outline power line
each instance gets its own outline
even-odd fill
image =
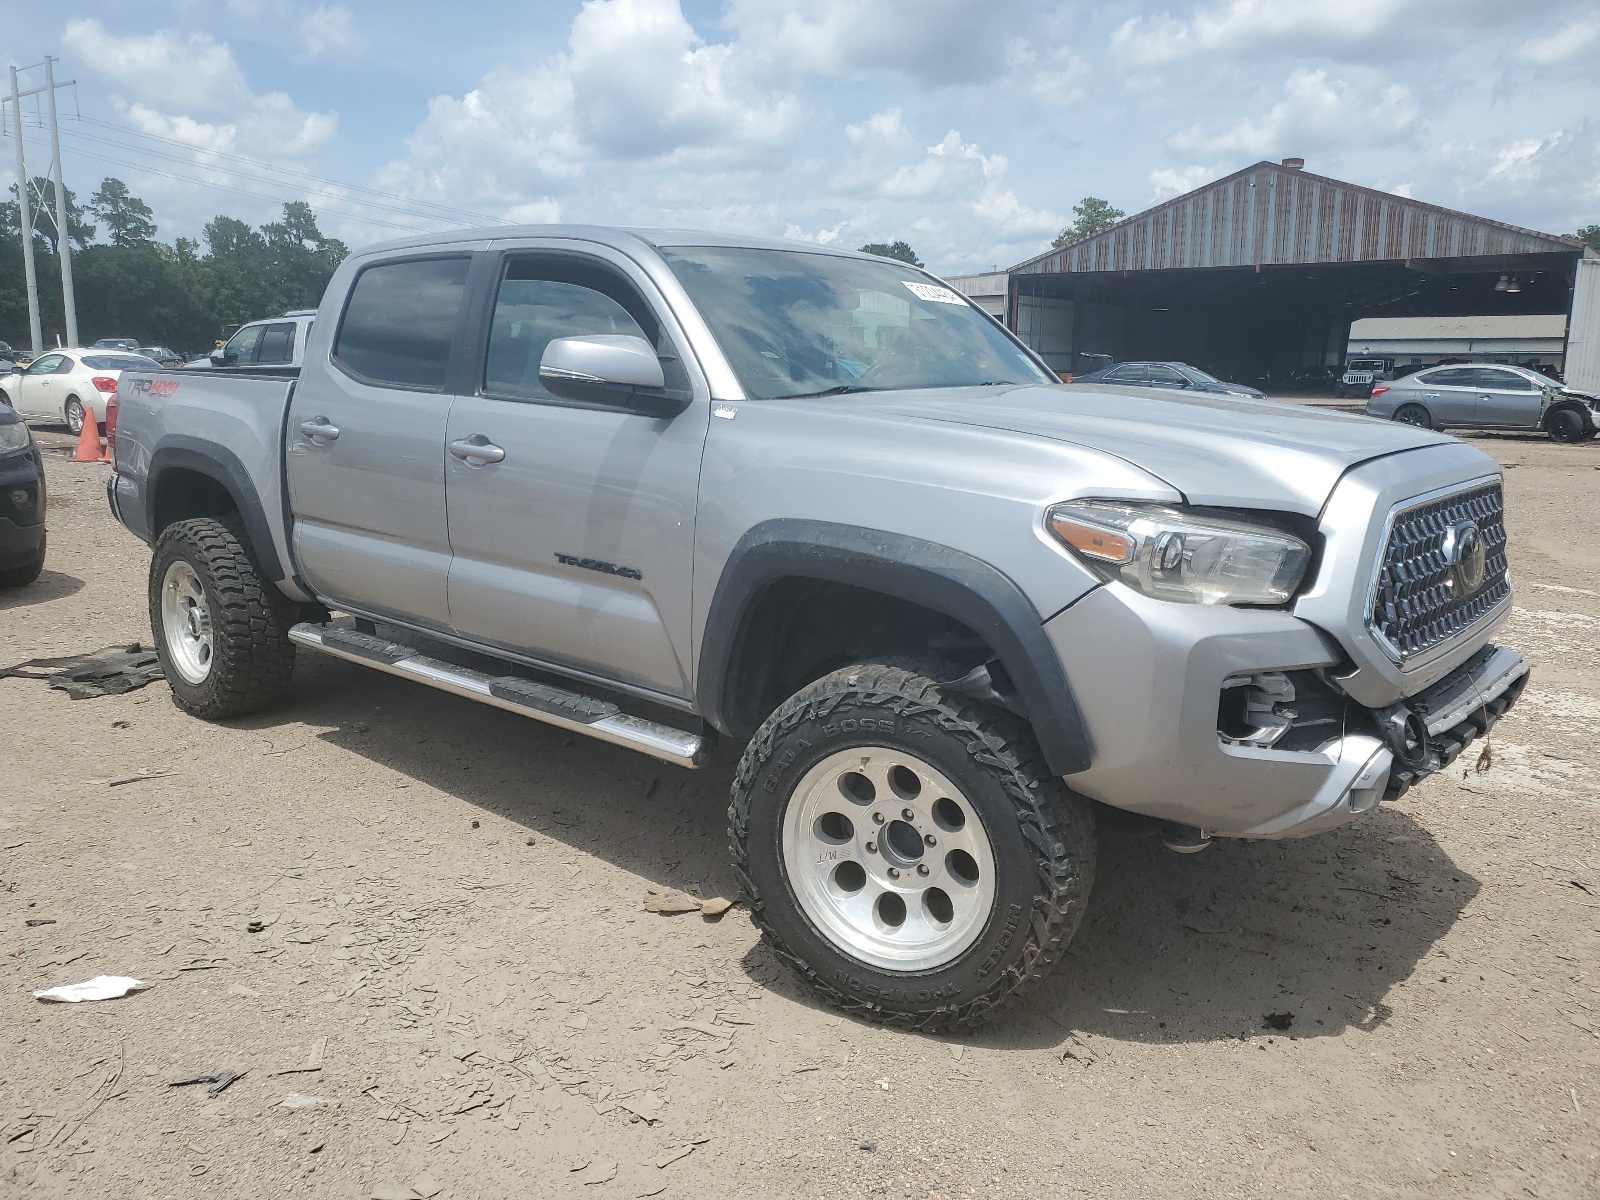
[[[448,205],[443,205],[376,189],[346,183],[317,176],[291,168],[268,163],[232,152],[200,148],[181,140],[154,134],[94,118],[81,116],[77,119],[83,123],[181,148],[193,154],[209,155],[243,163],[250,166],[296,176],[306,180],[401,203],[411,207],[429,208],[452,215],[469,217],[473,220],[493,224],[509,224],[502,219]]]

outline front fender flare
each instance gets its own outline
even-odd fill
[[[1088,769],[1092,756],[1087,730],[1061,663],[1045,633],[1041,616],[1013,580],[996,568],[964,552],[921,539],[849,525],[782,518],[760,524],[744,535],[729,554],[710,606],[699,659],[697,705],[709,724],[732,733],[724,712],[731,672],[737,662],[751,605],[767,585],[784,578],[803,578],[847,584],[917,604],[948,616],[980,634],[995,651],[1029,713],[1037,739],[1053,774],[1066,775]]]

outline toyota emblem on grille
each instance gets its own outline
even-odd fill
[[[1454,526],[1446,532],[1441,549],[1450,570],[1450,586],[1464,596],[1470,596],[1482,586],[1486,572],[1487,560],[1487,547],[1476,523],[1469,521]]]

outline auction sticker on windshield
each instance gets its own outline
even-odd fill
[[[932,302],[960,305],[964,306],[966,302],[959,294],[947,288],[913,281],[902,281],[903,285],[921,300]]]

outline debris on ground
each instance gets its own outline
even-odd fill
[[[307,1059],[303,1064],[282,1069],[271,1073],[276,1076],[299,1073],[319,1072],[322,1068],[324,1055],[328,1038],[324,1037],[313,1043]]]
[[[875,1152],[877,1148],[876,1140],[870,1139],[864,1139],[858,1143],[858,1148],[863,1151],[868,1152]]]
[[[69,985],[63,985],[33,992],[34,998],[48,1002],[76,1003],[123,997],[131,992],[148,989],[152,985],[131,977],[101,975],[81,983]]]
[[[681,890],[652,885],[647,890],[644,902],[646,912],[666,914],[674,914],[701,911],[701,900]]]
[[[1268,1013],[1263,1019],[1266,1026],[1274,1030],[1283,1031],[1289,1029],[1293,1023],[1294,1014],[1290,1012]]]
[[[177,773],[169,771],[158,771],[148,768],[144,768],[132,775],[108,779],[106,783],[108,787],[118,787],[133,783],[172,776]]]
[[[687,1144],[670,1151],[656,1160],[655,1165],[659,1168],[664,1168],[692,1153],[695,1148],[693,1144]]]
[[[698,884],[685,889],[670,888],[659,885],[652,885],[647,888],[643,906],[648,913],[675,914],[699,911],[708,918],[715,919],[727,912],[733,905],[734,901],[720,896],[705,898],[700,895]]]
[[[246,1071],[224,1071],[208,1074],[197,1074],[170,1081],[167,1086],[172,1087],[180,1087],[204,1083],[212,1085],[207,1090],[207,1096],[213,1099],[237,1080],[245,1075]]]
[[[136,643],[123,646],[116,646],[91,654],[29,660],[0,670],[0,679],[11,677],[46,681],[50,687],[65,691],[74,700],[110,695],[118,695],[141,688],[164,676],[155,652]]]
[[[340,1101],[303,1094],[296,1092],[291,1092],[280,1102],[279,1107],[294,1110],[320,1108],[340,1108]]]

